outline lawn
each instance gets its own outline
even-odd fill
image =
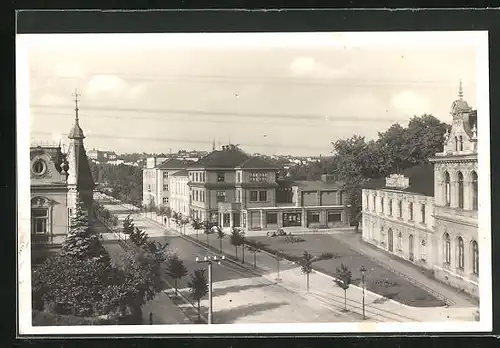
[[[361,274],[360,270],[363,265],[367,271],[365,272],[366,288],[371,291],[387,298],[393,299],[404,304],[416,307],[428,307],[445,306],[444,302],[438,299],[424,290],[416,286],[405,279],[387,270],[370,259],[345,245],[337,242],[328,235],[315,234],[313,235],[294,235],[303,241],[295,242],[286,241],[284,237],[276,237],[270,238],[265,236],[251,237],[246,238],[250,241],[258,241],[264,244],[263,249],[273,253],[278,250],[282,250],[285,257],[294,261],[301,256],[306,249],[311,255],[319,257],[323,254],[329,253],[334,256],[329,259],[325,259],[315,262],[313,266],[315,270],[334,276],[338,267],[343,263],[352,271],[352,284],[357,285],[361,285]]]

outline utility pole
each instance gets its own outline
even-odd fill
[[[196,262],[199,263],[207,263],[208,265],[208,272],[209,294],[209,303],[208,320],[208,324],[212,324],[213,311],[212,300],[212,263],[214,262],[218,264],[222,264],[221,263],[225,258],[224,256],[220,257],[214,256],[206,256],[202,259],[198,259],[200,258],[196,257]]]

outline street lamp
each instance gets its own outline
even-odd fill
[[[367,319],[366,318],[365,315],[365,274],[366,270],[363,264],[360,269],[361,274],[362,278],[362,287],[363,291],[362,306],[363,320]]]
[[[280,274],[280,262],[281,258],[282,250],[280,250],[276,253],[276,257],[275,258],[277,262],[277,274],[276,281],[279,281],[280,279],[279,272]]]
[[[214,262],[218,264],[222,264],[221,263],[225,258],[224,256],[220,257],[214,256],[206,256],[202,259],[196,257],[196,262],[199,263],[207,263],[208,265],[208,272],[209,294],[209,303],[208,320],[208,324],[212,324],[212,318],[213,314],[212,305],[212,263]]]

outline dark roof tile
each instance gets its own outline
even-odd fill
[[[236,167],[249,158],[250,156],[238,148],[234,147],[229,149],[221,150],[214,151],[202,158],[198,161],[190,165],[189,168],[204,168],[208,169],[213,168],[226,168],[231,169]]]
[[[194,162],[189,161],[185,161],[174,158],[172,158],[166,160],[159,165],[158,166],[159,169],[184,169],[191,165]]]

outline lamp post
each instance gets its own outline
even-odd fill
[[[207,263],[208,265],[208,272],[209,294],[209,303],[208,320],[208,324],[212,324],[213,309],[212,304],[212,263],[214,262],[218,264],[222,264],[221,263],[225,258],[224,256],[220,257],[214,256],[206,256],[202,259],[196,257],[196,262],[199,263]]]
[[[363,320],[365,320],[366,319],[365,314],[365,274],[366,270],[363,264],[360,270],[362,278],[362,287],[363,293],[362,304],[362,308]]]
[[[279,281],[280,279],[280,262],[281,258],[282,250],[280,250],[276,253],[276,257],[275,258],[277,262],[277,274],[276,281]]]

